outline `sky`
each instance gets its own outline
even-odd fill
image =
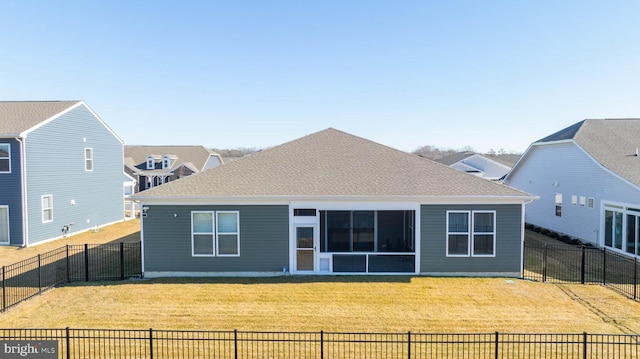
[[[535,141],[586,118],[619,118],[640,117],[640,1],[521,1],[515,0],[323,1],[129,1],[3,0],[0,16],[0,101],[83,100],[129,145],[202,145],[215,148],[267,148],[331,127],[405,151],[427,145],[450,149],[472,148],[480,153],[495,150],[522,152]]]

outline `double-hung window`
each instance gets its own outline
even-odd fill
[[[85,167],[85,171],[93,171],[93,149],[91,148],[85,148],[84,151]]]
[[[10,144],[0,144],[0,173],[7,173],[11,172],[10,159]]]
[[[239,256],[239,242],[240,238],[239,227],[239,212],[235,211],[193,211],[191,215],[192,221],[192,256]]]
[[[53,196],[51,195],[43,195],[41,198],[42,218],[42,222],[45,223],[52,222],[53,220]]]
[[[451,257],[488,256],[495,256],[496,218],[495,211],[447,211],[447,222],[446,224],[447,232],[446,255]]]

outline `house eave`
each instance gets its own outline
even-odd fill
[[[233,204],[287,204],[293,202],[411,202],[423,204],[432,204],[436,205],[451,204],[525,204],[540,198],[537,196],[530,195],[516,196],[486,196],[482,195],[474,196],[236,196],[228,197],[222,196],[200,197],[164,197],[146,196],[142,193],[131,197],[133,201],[144,204],[167,205],[184,205],[207,204],[215,203],[218,204],[228,203]]]

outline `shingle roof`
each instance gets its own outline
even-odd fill
[[[82,101],[0,101],[0,134],[16,135],[26,131],[41,123],[59,113],[77,104]]]
[[[463,160],[472,156],[476,154],[475,152],[469,151],[465,151],[461,152],[458,152],[448,156],[446,156],[436,160],[435,161],[449,166]]]
[[[169,155],[175,160],[172,165],[171,170],[188,162],[192,166],[198,171],[202,171],[206,163],[215,152],[203,146],[195,145],[184,145],[158,146],[136,145],[125,145],[124,150],[125,164],[134,167],[141,164],[146,164],[146,156],[153,155],[159,158],[164,155]],[[137,169],[140,170],[144,172],[144,169]]]
[[[640,119],[586,119],[542,139],[535,143],[540,143],[563,140],[573,140],[604,167],[637,185],[640,186],[640,156],[635,155],[640,146]]]
[[[136,195],[140,199],[200,198],[232,198],[241,199],[280,198],[403,197],[409,198],[424,197],[515,197],[524,201],[534,196],[505,185],[491,182],[456,170],[447,166],[337,130],[330,128],[234,161],[207,171],[156,187]]]

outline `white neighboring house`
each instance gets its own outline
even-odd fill
[[[640,256],[640,157],[638,151],[640,144],[640,119],[586,119],[533,143],[507,175],[504,182],[511,186],[539,196],[540,200],[527,204],[525,222],[577,238],[586,242],[622,253]]]
[[[464,151],[438,159],[436,161],[461,171],[475,175],[490,180],[498,180],[508,173],[513,163],[510,165],[471,151]]]

